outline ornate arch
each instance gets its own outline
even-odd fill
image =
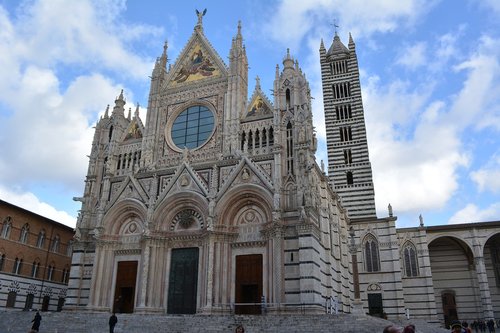
[[[247,223],[266,223],[272,220],[272,216],[273,198],[267,190],[257,185],[251,184],[245,184],[232,189],[224,194],[218,204],[218,216],[216,224],[230,226]]]
[[[202,229],[206,227],[206,216],[208,216],[208,203],[207,199],[197,192],[189,191],[184,191],[165,198],[165,199],[159,206],[154,213],[153,220],[155,224],[153,228],[156,231],[173,231]]]
[[[104,228],[104,234],[113,235],[121,235],[141,233],[145,226],[146,214],[146,207],[139,201],[135,199],[125,199],[114,205],[106,214],[103,219],[102,224]]]

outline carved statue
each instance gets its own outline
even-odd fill
[[[197,25],[201,26],[202,24],[202,19],[205,14],[206,14],[207,10],[206,8],[202,11],[204,12],[199,12],[196,8],[196,12],[198,19]]]

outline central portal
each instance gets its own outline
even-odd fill
[[[117,313],[132,313],[134,309],[135,292],[136,282],[138,261],[119,261],[118,264],[116,276],[115,297],[113,308],[113,311]]]
[[[261,309],[262,283],[262,254],[256,254],[254,255],[244,255],[236,256],[236,268],[235,297],[235,301],[237,304],[235,307],[235,314],[261,314]],[[250,303],[247,305],[242,303]]]
[[[199,248],[184,248],[180,249],[172,249],[171,263],[169,279],[168,298],[168,308],[167,312],[170,314],[196,314],[197,285],[198,277],[198,258]]]

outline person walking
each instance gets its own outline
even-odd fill
[[[39,312],[40,311],[37,311],[34,318],[31,322],[33,323],[32,327],[32,331],[37,332],[39,331],[39,329],[42,318]]]
[[[495,323],[493,319],[489,319],[486,324],[488,328],[489,332],[490,333],[494,333],[495,331]]]
[[[110,333],[114,333],[114,328],[118,321],[116,316],[113,312],[109,319],[109,331]]]

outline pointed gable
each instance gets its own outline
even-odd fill
[[[227,75],[227,67],[209,42],[203,34],[202,29],[195,29],[187,44],[176,61],[169,75],[167,82],[167,86],[171,88],[182,86],[198,81],[216,78]]]
[[[273,110],[272,104],[262,91],[260,86],[260,82],[258,76],[256,79],[256,86],[251,98],[245,117],[249,120],[254,118],[258,119],[263,118],[272,117],[272,108]]]
[[[142,130],[140,125],[136,118],[134,118],[130,123],[128,127],[123,141],[125,141],[137,139],[141,139],[143,136],[143,130]]]

